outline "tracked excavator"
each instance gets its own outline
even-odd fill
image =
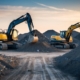
[[[0,50],[14,49],[16,49],[21,46],[21,44],[17,42],[18,38],[18,31],[15,29],[14,29],[16,25],[17,25],[25,21],[27,22],[30,34],[29,33],[27,42],[30,43],[34,43],[38,42],[38,35],[37,37],[34,31],[33,32],[34,28],[34,27],[31,16],[29,13],[25,13],[27,14],[23,15],[16,19],[12,21],[9,25],[9,26],[7,30],[7,32],[1,31],[0,34]]]
[[[72,49],[76,47],[77,46],[74,42],[73,44],[73,39],[71,35],[72,35],[73,30],[80,27],[80,22],[78,23],[77,23],[73,25],[70,26],[67,31],[60,31],[60,35],[51,35],[51,37],[50,44],[56,47],[61,47],[65,49]]]

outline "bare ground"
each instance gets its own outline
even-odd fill
[[[59,70],[54,68],[54,64],[55,60],[53,63],[53,58],[57,56],[63,55],[64,53],[65,52],[60,53],[62,52],[58,53],[57,52],[51,53],[20,53],[16,52],[18,53],[12,52],[13,53],[9,52],[8,53],[6,52],[1,52],[2,55],[2,53],[8,56],[15,56],[21,59],[20,62],[19,67],[18,68],[11,71],[10,74],[9,74],[5,76],[1,79],[0,80],[78,80],[76,78],[64,73]]]

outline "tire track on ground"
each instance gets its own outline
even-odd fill
[[[46,62],[44,57],[41,59],[43,60],[43,64],[47,72],[50,79],[47,80],[57,80],[53,73],[52,72],[51,68],[50,70]]]
[[[34,61],[34,62],[33,75],[32,80],[43,80],[43,71],[41,62],[41,58],[37,57],[39,58],[36,57]]]
[[[33,75],[32,74],[33,68],[34,58],[31,57],[29,60],[29,63],[27,67],[27,72],[24,74],[20,80],[31,80]]]
[[[7,77],[5,77],[7,78],[3,80],[20,80],[21,77],[25,74],[27,66],[29,62],[29,58],[30,57],[26,58],[23,60],[21,61],[23,61],[22,66],[17,69],[13,71],[14,72],[10,74],[12,75],[10,75]]]

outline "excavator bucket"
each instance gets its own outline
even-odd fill
[[[34,43],[38,42],[38,36],[34,35],[34,36],[29,34],[28,39],[28,41],[26,42],[30,43]]]

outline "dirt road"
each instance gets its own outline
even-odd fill
[[[50,53],[15,53],[17,54],[13,53],[13,55],[10,51],[10,53],[5,53],[7,52],[3,53],[2,51],[1,55],[2,53],[10,56],[11,55],[16,56],[22,59],[21,60],[19,67],[20,65],[20,67],[14,70],[8,75],[4,77],[5,78],[1,80],[75,80],[77,79],[71,76],[61,72],[61,71],[54,68],[54,66],[53,57],[58,56],[63,54],[65,53],[55,53],[57,54],[52,53],[48,54]]]

